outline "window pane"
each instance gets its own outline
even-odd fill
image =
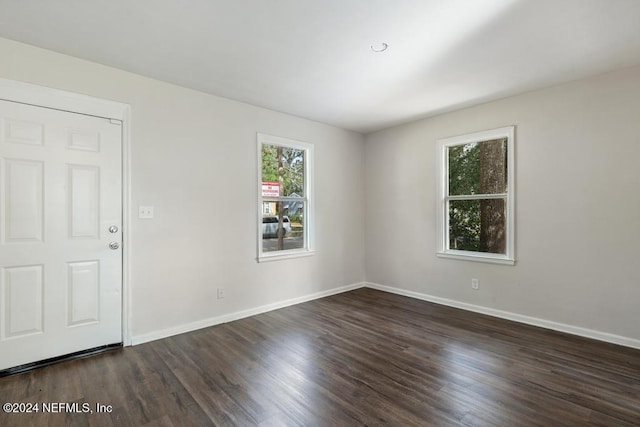
[[[304,183],[305,151],[301,149],[292,148],[268,144],[262,144],[262,170],[263,196],[280,197],[304,197]],[[269,189],[269,194],[265,194],[265,188]],[[273,190],[273,184],[280,187]]]
[[[506,207],[504,199],[484,199],[480,200],[457,200],[449,202],[449,248],[457,250],[495,253],[502,254],[506,253]]]
[[[507,192],[507,142],[506,138],[494,140],[478,142],[448,147],[449,195],[495,194]]]
[[[289,201],[267,201],[263,203],[262,231],[263,235],[262,248],[264,252],[268,252],[304,248],[304,202],[300,201],[293,202]]]

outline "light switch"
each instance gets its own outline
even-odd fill
[[[139,218],[142,219],[153,219],[154,215],[154,207],[152,206],[139,206]]]

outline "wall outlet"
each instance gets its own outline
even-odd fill
[[[471,281],[471,285],[472,289],[477,290],[479,289],[479,280],[477,278],[473,278]]]
[[[223,299],[225,296],[225,289],[223,288],[218,288],[217,291],[217,299]]]

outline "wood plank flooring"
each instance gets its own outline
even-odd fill
[[[0,379],[0,402],[41,402],[39,414],[0,414],[0,426],[110,426],[114,425],[149,426],[231,425],[244,426],[341,426],[362,425],[431,426],[640,426],[640,351],[537,328],[369,289],[360,289],[198,331]],[[42,413],[42,402],[87,404],[94,413]],[[112,405],[112,412],[96,413],[95,404]]]

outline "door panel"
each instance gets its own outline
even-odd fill
[[[8,159],[5,162],[5,183],[4,187],[5,199],[3,213],[6,236],[4,241],[11,242],[28,241],[41,242],[43,238],[44,202],[43,197],[43,178],[44,166],[43,162],[26,160]]]
[[[68,216],[70,220],[69,228],[70,232],[70,238],[74,239],[79,238],[89,238],[94,239],[98,238],[99,232],[99,214],[100,192],[99,178],[100,172],[98,167],[91,166],[67,165],[68,169],[68,185],[70,201]]]
[[[67,325],[70,326],[98,322],[100,321],[99,311],[100,307],[100,287],[99,260],[93,261],[68,263],[68,298],[67,302],[68,312]]]
[[[12,267],[4,269],[4,299],[5,319],[2,338],[14,338],[43,333],[43,296],[44,292],[43,271],[43,265]]]
[[[122,342],[122,253],[120,248],[112,250],[109,243],[122,243],[121,123],[101,118],[4,101],[0,101],[0,311],[0,370],[103,345]],[[113,225],[118,227],[117,233],[110,233],[108,229]]]

